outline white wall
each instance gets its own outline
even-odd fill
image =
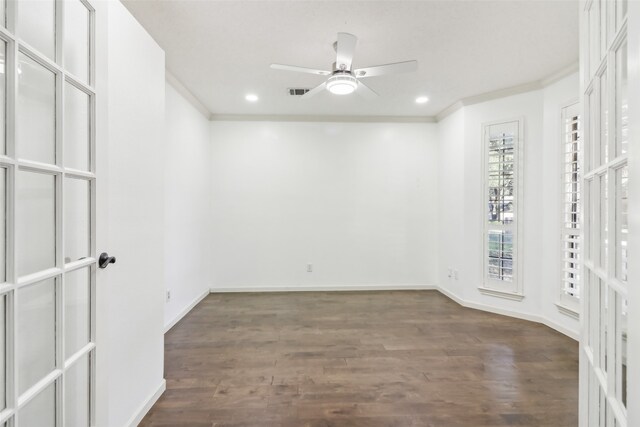
[[[436,124],[257,122],[213,122],[212,126],[213,212],[213,288],[256,288],[356,286],[387,286],[432,285],[437,283],[437,137]],[[307,263],[313,264],[313,273],[307,272]]]
[[[438,169],[439,175],[438,204],[439,208],[438,237],[438,257],[439,285],[461,297],[465,294],[460,272],[463,266],[463,262],[455,262],[460,258],[465,240],[463,216],[465,208],[465,201],[463,196],[465,175],[463,157],[464,153],[465,117],[465,109],[460,109],[438,123],[439,165]],[[451,274],[450,269],[458,269],[458,281]]]
[[[140,415],[164,387],[163,371],[164,351],[164,215],[165,75],[164,52],[120,3],[108,1],[108,93],[102,93],[108,100],[108,140],[101,140],[108,152],[108,159],[99,161],[106,167],[97,171],[100,195],[98,212],[107,211],[107,223],[98,230],[102,245],[97,252],[106,251],[117,257],[117,263],[98,273],[98,301],[102,315],[98,321],[103,335],[98,335],[97,350],[102,372],[108,372],[106,396],[100,396],[101,402],[108,402],[107,411],[101,416],[100,425],[118,427],[135,424]]]
[[[169,327],[211,288],[211,238],[210,234],[211,216],[211,146],[209,121],[171,85],[166,83],[166,112],[165,191],[164,240],[166,261],[164,266],[166,289],[171,292],[171,299],[166,302],[164,319],[165,327]]]
[[[560,118],[561,107],[578,96],[578,76],[574,74],[545,88],[464,107],[439,123],[441,178],[440,195],[441,207],[439,224],[441,255],[439,259],[440,283],[444,289],[468,304],[529,318],[550,321],[573,336],[578,336],[579,326],[577,321],[560,313],[555,305],[559,298],[560,280],[560,208],[559,204],[560,184],[559,170]],[[482,294],[477,288],[483,284],[483,243],[484,197],[482,167],[482,125],[488,122],[515,118],[524,118],[524,167],[521,173],[524,179],[523,204],[518,212],[523,225],[523,250],[519,255],[523,260],[522,280],[525,297],[521,302]],[[447,277],[449,267],[459,271],[458,280]]]

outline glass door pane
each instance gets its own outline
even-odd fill
[[[7,168],[0,168],[0,283],[6,282],[6,205],[6,186]]]
[[[6,315],[7,311],[6,309],[7,299],[5,295],[0,296],[0,410],[6,409],[6,348],[7,350],[6,341],[6,326],[7,328]]]
[[[6,107],[6,43],[0,40],[0,154],[6,154],[6,113],[5,115]],[[4,10],[3,6],[1,10]]]
[[[56,89],[55,74],[32,59],[21,53],[19,57],[19,79],[16,125],[17,152],[19,158],[52,164],[55,163],[56,122],[55,93]]]
[[[87,171],[90,169],[90,99],[89,95],[69,83],[65,83],[65,104],[64,108],[65,122],[64,153],[64,159],[65,167]]]
[[[17,201],[16,232],[17,271],[19,276],[35,273],[55,266],[56,233],[55,229],[56,215],[55,188],[55,176],[42,173],[27,171],[18,171],[16,197]]]
[[[628,127],[629,123],[628,110],[628,105],[629,99],[628,95],[627,60],[627,42],[625,41],[621,46],[616,53],[616,68],[617,72],[616,79],[616,91],[615,95],[616,99],[616,155],[619,156],[627,154],[628,148]]]
[[[65,278],[64,291],[65,321],[65,358],[69,358],[90,342],[90,273],[89,268],[84,268],[68,273]]]
[[[35,397],[25,406],[19,411],[19,425],[25,427],[25,426],[34,427],[55,427],[56,411],[56,384],[53,383]]]
[[[76,261],[89,256],[90,234],[90,189],[89,182],[86,180],[71,178],[65,178],[65,206],[64,210],[65,230],[65,263]]]
[[[54,0],[29,0],[27,1],[19,1],[17,27],[18,37],[31,46],[50,59],[55,59],[55,15],[56,9]]]
[[[73,366],[68,369],[65,379],[65,427],[87,427],[89,424],[90,392],[90,368],[88,355],[85,355],[76,362]]]
[[[67,0],[65,3],[65,29],[64,33],[65,59],[65,69],[85,83],[89,83],[89,60],[90,28],[89,24],[90,20],[90,12],[82,2],[78,0]]]
[[[17,311],[18,319],[17,340],[18,388],[20,395],[54,370],[56,366],[56,302],[55,279],[50,279],[45,281],[22,287],[18,291]]]

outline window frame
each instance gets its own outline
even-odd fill
[[[518,118],[505,119],[482,123],[481,128],[482,154],[482,217],[483,224],[482,229],[483,235],[482,242],[483,246],[482,275],[482,282],[478,289],[483,294],[512,300],[521,301],[524,297],[524,292],[522,280],[523,274],[523,227],[524,221],[523,217],[524,161],[524,137],[525,129],[523,116]],[[514,139],[514,195],[513,222],[509,224],[490,224],[487,215],[489,187],[488,183],[489,177],[489,134],[491,126],[504,125],[509,125],[515,124],[517,131],[517,135]],[[489,230],[511,230],[513,237],[513,247],[512,260],[513,270],[511,282],[488,278],[489,239],[488,234]]]

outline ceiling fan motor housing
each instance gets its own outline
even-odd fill
[[[327,79],[326,85],[327,89],[332,93],[339,95],[344,95],[349,94],[353,92],[357,89],[358,83],[357,79],[349,72],[337,72]]]

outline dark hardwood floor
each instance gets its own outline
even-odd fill
[[[211,294],[165,336],[167,390],[143,420],[140,426],[284,426],[289,427],[368,426],[439,426],[545,426],[572,427],[578,425],[578,346],[576,342],[543,325],[464,308],[436,291],[395,291],[391,292],[328,292]]]

